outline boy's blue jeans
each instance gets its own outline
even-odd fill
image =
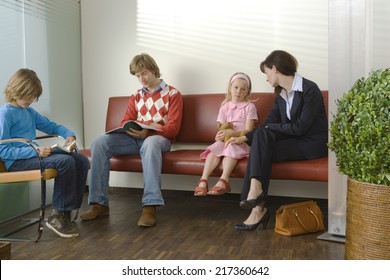
[[[143,139],[137,139],[132,137],[125,133],[114,133],[110,134],[104,134],[96,138],[93,142],[91,146],[92,161],[91,165],[89,191],[89,204],[96,203],[107,206],[109,205],[108,191],[109,187],[110,157],[120,155],[140,155],[142,161],[144,185],[144,192],[142,200],[142,205],[164,205],[164,201],[162,196],[161,187],[162,154],[171,149],[171,141],[163,136],[157,135],[153,135]]]
[[[37,157],[28,159],[17,160],[10,166],[9,171],[18,171],[40,169],[40,164],[45,168],[51,168],[56,169],[58,173],[54,180],[54,187],[52,201],[53,208],[58,211],[69,211],[80,208],[85,190],[86,182],[89,169],[89,162],[87,157],[81,154],[76,153],[67,154],[53,153],[40,161]]]

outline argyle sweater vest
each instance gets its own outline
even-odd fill
[[[138,90],[134,97],[135,105],[137,113],[137,120],[143,123],[150,123],[152,122],[162,124],[167,124],[168,111],[171,97],[179,91],[173,88],[168,85],[163,89],[152,94],[147,92],[142,95],[142,90]]]

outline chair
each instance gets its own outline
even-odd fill
[[[41,197],[40,214],[39,218],[32,219],[28,220],[21,225],[13,228],[7,232],[0,236],[0,240],[13,241],[38,241],[41,237],[43,230],[43,224],[45,216],[46,200],[46,180],[54,179],[57,175],[57,169],[45,169],[41,167],[41,169],[21,171],[12,172],[8,172],[3,161],[0,160],[0,183],[11,183],[31,181],[35,181],[40,180],[41,184]],[[24,238],[5,238],[10,235],[26,228],[37,223],[38,223],[38,230],[36,239]],[[14,138],[12,139],[8,139],[0,140],[0,145],[4,144],[8,144],[14,142],[22,142],[27,144],[33,147],[39,158],[39,153],[37,150],[37,148],[33,142],[27,139],[21,138]],[[36,140],[41,139],[52,137],[57,137],[57,135],[50,134],[42,136],[36,138]]]

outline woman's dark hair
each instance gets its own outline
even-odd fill
[[[260,64],[260,68],[263,73],[265,72],[264,69],[266,67],[271,69],[273,65],[274,66],[275,66],[278,71],[284,75],[289,76],[295,76],[293,75],[297,72],[298,64],[298,63],[294,56],[293,56],[285,51],[281,50],[276,50],[269,54],[268,57]]]
[[[260,65],[260,69],[264,74],[265,72],[265,67],[269,68],[270,70],[274,65],[278,72],[279,72],[284,75],[289,76],[294,76],[297,71],[298,65],[296,58],[287,52],[282,50],[276,50],[272,52],[271,52],[263,62],[262,61]],[[281,92],[281,88],[279,86],[275,88],[275,93],[279,94]]]

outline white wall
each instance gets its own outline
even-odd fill
[[[1,64],[0,81],[3,90],[10,77],[20,68],[25,67],[35,70],[42,83],[43,92],[37,103],[31,105],[42,114],[54,121],[62,124],[73,130],[80,139],[80,145],[83,146],[83,115],[81,70],[80,7],[76,0],[53,0],[49,3],[41,3],[23,0],[13,2],[0,0],[0,34],[2,39],[0,45],[0,58]],[[4,104],[4,98],[1,94],[0,105]]]
[[[321,89],[328,89],[327,69],[328,49],[327,41],[328,35],[328,0],[314,1],[309,0],[289,1],[243,0],[238,6],[236,1],[227,0],[222,3],[215,0],[199,0],[194,2],[177,0],[115,0],[111,1],[99,0],[81,0],[83,86],[85,109],[85,131],[86,145],[90,144],[92,139],[104,132],[105,111],[108,97],[115,95],[128,95],[134,93],[140,86],[136,79],[130,75],[128,67],[133,56],[142,52],[148,52],[155,58],[166,81],[175,86],[184,94],[193,93],[210,93],[225,92],[229,77],[236,71],[243,71],[249,74],[253,81],[253,91],[273,91],[259,70],[259,64],[273,49],[284,49],[294,54],[300,63],[299,72],[318,83]],[[167,21],[174,22],[165,29],[160,26]],[[157,31],[159,36],[150,32]],[[191,13],[183,15],[186,11]],[[193,36],[189,37],[191,31]]]
[[[128,66],[134,55],[144,52],[151,54],[159,64],[164,80],[178,88],[183,94],[194,93],[212,93],[225,92],[229,77],[235,72],[242,71],[250,75],[252,79],[254,92],[273,90],[259,69],[259,65],[273,49],[284,49],[295,55],[300,65],[298,71],[304,76],[317,82],[321,89],[328,89],[328,1],[294,0],[296,1],[280,0],[269,1],[263,0],[222,1],[212,0],[183,1],[179,0],[115,0],[111,1],[99,0],[81,0],[82,41],[82,54],[85,134],[86,146],[97,136],[104,132],[106,110],[108,97],[116,95],[128,95],[134,93],[140,86],[136,79],[129,74]],[[327,197],[327,183],[273,181],[269,194]],[[191,190],[199,178],[190,176],[181,179],[181,176],[168,175],[163,177],[163,188]],[[111,186],[128,186],[131,178],[132,187],[142,187],[142,178],[140,174],[118,174],[114,172],[111,177]],[[233,180],[233,191],[239,192],[241,187],[241,179]]]

